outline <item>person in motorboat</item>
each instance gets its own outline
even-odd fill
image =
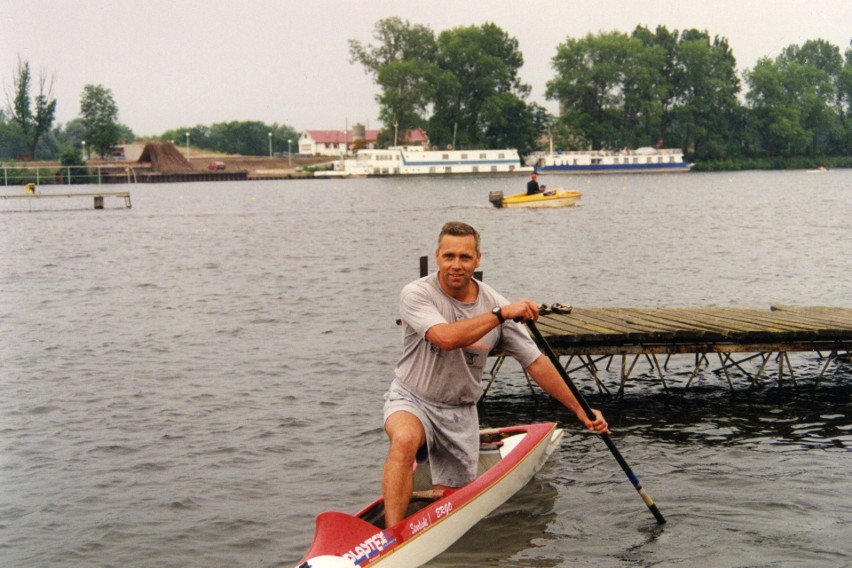
[[[384,423],[390,446],[382,477],[386,527],[390,527],[405,518],[412,491],[414,462],[423,463],[429,457],[434,493],[438,496],[468,483],[476,478],[479,444],[479,423],[476,404],[481,391],[481,382],[489,352],[496,347],[515,358],[540,387],[572,411],[585,426],[597,433],[609,433],[607,422],[599,411],[593,410],[596,420],[590,421],[548,357],[539,350],[523,326],[524,322],[539,319],[539,306],[529,298],[510,302],[490,286],[474,278],[474,271],[481,264],[480,237],[474,228],[462,222],[447,222],[441,230],[435,255],[438,271],[406,285],[401,292],[400,312],[403,329],[403,350],[395,370],[395,378],[385,396]]]
[[[530,179],[527,184],[527,195],[533,195],[537,194],[541,192],[539,185],[537,181],[537,175],[533,172]]]

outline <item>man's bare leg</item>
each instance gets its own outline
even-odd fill
[[[390,448],[383,472],[382,481],[382,486],[385,508],[385,526],[390,527],[401,521],[405,516],[411,496],[413,483],[413,466],[418,449],[425,443],[425,431],[418,418],[412,414],[402,410],[391,415],[385,423],[385,429],[390,439]]]

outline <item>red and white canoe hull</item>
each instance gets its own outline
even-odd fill
[[[431,503],[389,529],[382,529],[361,519],[381,503],[381,498],[354,516],[338,513],[322,513],[317,520],[317,531],[310,551],[298,566],[302,568],[331,568],[377,566],[384,568],[409,568],[424,564],[445,550],[482,519],[506,501],[528,483],[561,441],[563,431],[552,422],[482,431],[485,433],[502,436],[499,461],[469,484]]]

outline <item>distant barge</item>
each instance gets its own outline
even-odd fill
[[[617,173],[668,173],[689,171],[691,164],[684,160],[683,152],[677,149],[657,149],[650,146],[634,150],[614,151],[574,151],[540,152],[529,155],[526,160],[528,165],[533,166],[537,172],[549,174],[594,174]]]
[[[316,177],[333,177],[422,176],[472,174],[502,174],[531,173],[534,168],[522,165],[517,149],[505,149],[487,150],[483,149],[457,150],[427,150],[419,146],[398,146],[387,149],[367,149],[358,151],[354,159],[345,159],[334,162],[334,169],[314,172]]]

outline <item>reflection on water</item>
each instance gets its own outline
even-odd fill
[[[434,568],[466,568],[472,566],[511,566],[518,558],[534,553],[535,548],[547,539],[547,527],[556,518],[553,510],[558,491],[553,482],[547,480],[552,474],[552,468],[548,464],[533,480],[506,503],[471,529],[462,539],[437,558],[425,565]],[[515,565],[548,567],[557,565],[551,559],[539,564],[524,563]]]
[[[821,362],[813,355],[799,355],[799,375],[795,385],[789,380],[780,383],[767,381],[757,390],[744,378],[736,382],[732,391],[724,380],[705,379],[687,390],[671,388],[668,393],[663,391],[657,378],[649,373],[631,378],[631,387],[623,399],[596,391],[590,378],[575,375],[573,379],[590,403],[605,412],[612,430],[620,434],[628,433],[662,442],[689,445],[740,445],[758,447],[765,450],[796,449],[847,450],[852,447],[852,384],[844,378],[852,375],[852,367],[846,359],[837,359],[837,367],[831,375],[835,380],[818,379]],[[538,391],[534,396],[522,386],[525,380],[520,374],[509,374],[496,380],[494,388],[479,405],[482,424],[493,425],[502,424],[509,420],[534,422],[548,420],[571,423],[573,415]]]

